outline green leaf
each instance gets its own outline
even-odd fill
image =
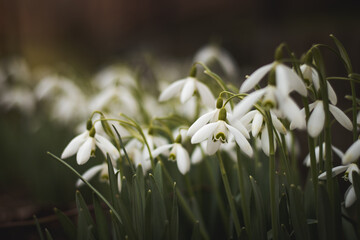
[[[163,197],[163,179],[162,166],[162,162],[160,161],[158,161],[155,168],[154,173],[154,178],[160,192]]]
[[[90,235],[91,235],[88,231],[89,227],[94,225],[94,223],[87,206],[80,192],[76,190],[76,203],[78,211],[78,219],[77,234],[77,238],[78,240],[82,240],[89,239]]]
[[[355,191],[356,199],[357,199],[355,203],[356,205],[356,209],[357,219],[356,223],[357,227],[356,228],[358,236],[360,236],[360,176],[358,172],[352,171],[353,186]]]
[[[143,171],[141,165],[139,165],[137,169],[136,175],[134,175],[133,184],[133,208],[133,223],[135,227],[136,232],[140,240],[144,238],[144,228],[145,206],[145,189]]]
[[[72,239],[72,240],[76,239],[76,228],[72,221],[66,216],[63,212],[56,208],[54,208],[54,211],[57,216],[58,219],[68,239]]]
[[[166,222],[168,222],[167,215],[165,207],[165,203],[163,198],[159,190],[154,178],[152,174],[149,174],[150,183],[150,187],[152,192],[151,196],[152,202],[152,214],[153,232],[153,239],[162,239],[164,235],[165,223]]]
[[[325,186],[323,182],[319,182],[318,187],[318,235],[320,240],[334,239],[335,234],[334,231],[332,219],[332,215],[331,206],[328,194]]]
[[[176,183],[174,183],[173,192],[173,201],[172,212],[171,216],[170,229],[171,239],[174,240],[178,240],[179,234],[179,218],[178,207],[176,189]]]
[[[344,47],[342,43],[333,35],[331,33],[330,37],[332,38],[336,45],[339,51],[341,57],[344,62],[345,67],[348,73],[352,73],[352,67],[350,59],[347,52]]]
[[[295,235],[296,239],[309,239],[309,232],[308,227],[306,221],[305,213],[303,203],[303,197],[300,190],[295,185],[291,184],[290,186],[289,193],[290,216]]]
[[[199,223],[199,221],[196,221],[194,224],[192,235],[191,240],[200,240],[201,238]]]
[[[125,234],[126,235],[122,225],[121,225],[116,217],[112,211],[110,209],[110,213],[112,226],[113,239],[124,239]]]
[[[318,72],[320,76],[320,80],[324,78],[326,74],[325,73],[325,67],[324,63],[323,58],[319,49],[317,48],[319,47],[313,47],[312,50],[312,52],[316,67],[317,67]]]
[[[152,191],[150,190],[149,189],[146,196],[145,205],[145,233],[146,239],[153,239],[152,236],[153,223],[152,222],[152,204],[151,200],[152,196]]]
[[[250,203],[250,209],[251,213],[250,213],[252,225],[251,223],[251,236],[255,239],[265,239],[267,234],[266,229],[266,222],[264,217],[266,217],[263,201],[262,195],[258,186],[255,180],[252,176],[249,176],[250,181],[252,190],[251,194],[252,196],[252,200]]]
[[[115,127],[114,125],[113,128],[115,131],[120,143],[120,147],[121,147],[124,153],[126,159],[130,167],[131,167],[132,173],[133,174],[135,173],[135,169],[134,164],[133,165],[128,155],[124,144],[123,143],[122,139],[119,133]]]
[[[45,228],[45,232],[47,240],[53,240],[53,239],[50,233],[47,228]]]
[[[99,198],[98,197],[96,194],[93,194],[93,198],[94,208],[96,223],[96,230],[97,228],[98,238],[101,240],[105,240],[110,239],[109,234],[109,229],[106,217],[102,209]]]
[[[41,229],[39,222],[36,216],[34,214],[33,216],[34,220],[36,225],[37,231],[39,235],[41,240],[44,240],[44,236]]]

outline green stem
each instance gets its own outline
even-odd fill
[[[217,155],[219,162],[221,174],[225,189],[229,204],[230,208],[232,214],[235,227],[237,234],[238,237],[240,237],[241,232],[241,228],[238,216],[235,205],[234,199],[232,195],[230,186],[229,182],[225,168],[222,157],[221,156],[220,151],[217,151]]]
[[[268,127],[269,143],[269,174],[270,196],[270,200],[271,218],[273,234],[273,239],[278,239],[279,237],[278,220],[278,213],[276,209],[277,209],[275,184],[275,153],[274,144],[273,127],[271,117],[271,115],[269,111],[267,111],[267,123]]]
[[[237,154],[237,160],[238,174],[238,178],[239,186],[241,197],[241,205],[244,216],[244,218],[246,229],[247,234],[249,239],[253,239],[251,237],[251,225],[248,205],[246,201],[247,198],[245,196],[246,191],[245,190],[245,186],[242,165],[242,158],[240,155],[240,151],[239,146],[236,146]]]
[[[353,132],[353,141],[356,141],[357,139],[357,106],[356,91],[355,86],[353,81],[350,82],[352,97],[352,114]]]

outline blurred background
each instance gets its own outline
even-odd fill
[[[286,42],[298,57],[315,43],[334,45],[328,35],[332,33],[343,43],[348,52],[353,64],[354,72],[360,72],[360,1],[354,0],[300,1],[271,0],[242,1],[228,0],[202,0],[192,1],[188,0],[158,1],[80,0],[76,1],[68,0],[54,1],[44,0],[0,0],[0,62],[5,69],[10,69],[8,61],[24,72],[6,70],[3,79],[19,74],[18,78],[24,78],[27,85],[34,84],[50,66],[63,75],[71,75],[75,81],[84,83],[103,67],[119,60],[134,69],[140,68],[151,59],[161,59],[164,63],[175,61],[184,62],[185,66],[169,77],[171,81],[187,74],[194,54],[202,47],[208,44],[215,43],[228,51],[234,58],[239,68],[238,78],[230,80],[238,87],[245,76],[259,67],[272,61],[275,48],[282,42]],[[45,221],[51,221],[52,207],[56,207],[71,211],[74,206],[75,177],[46,154],[47,150],[59,155],[74,134],[74,126],[60,125],[40,113],[45,109],[40,106],[32,107],[34,113],[30,114],[0,106],[0,154],[1,158],[0,175],[0,232],[16,240],[16,230],[20,228],[28,234],[21,239],[38,239],[31,220],[34,213],[39,217],[51,217]],[[324,53],[329,76],[346,74],[343,65],[332,53]],[[345,151],[351,143],[351,134],[341,127],[334,138],[334,145]],[[339,96],[344,96],[350,93],[349,83],[333,82],[333,86]],[[351,105],[349,101],[339,97],[339,107],[345,109]],[[7,90],[3,87],[0,92],[5,95]],[[85,168],[77,167],[78,171],[83,172]],[[74,166],[74,161],[68,161]]]

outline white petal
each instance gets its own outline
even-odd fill
[[[204,126],[195,133],[191,139],[191,143],[194,144],[199,143],[210,137],[213,133],[217,127],[220,123],[220,121],[217,122],[211,123],[210,123]]]
[[[247,125],[252,121],[254,117],[257,113],[259,111],[255,110],[251,110],[253,111],[250,111],[244,115],[244,116],[240,118],[240,121],[244,124],[242,125]]]
[[[360,156],[360,139],[359,139],[353,143],[345,153],[342,159],[342,164],[348,164],[356,161]]]
[[[348,166],[336,166],[338,167],[334,167],[332,170],[332,177],[333,177],[347,170],[348,168]],[[318,179],[322,180],[326,180],[326,171],[324,172],[318,176]]]
[[[344,153],[339,149],[333,146],[332,145],[332,149],[340,159],[342,159],[344,155]]]
[[[346,208],[351,206],[356,200],[357,199],[356,197],[355,190],[352,184],[348,189],[345,194],[345,206]]]
[[[217,110],[217,109],[214,110],[205,114],[200,117],[192,124],[188,130],[187,135],[188,136],[192,136],[202,127],[211,120]]]
[[[281,91],[282,94],[284,95],[288,95],[291,90],[289,84],[290,86],[290,80],[286,71],[286,66],[282,64],[278,64],[276,67],[276,88]]]
[[[200,163],[203,159],[204,158],[201,147],[199,146],[197,146],[194,150],[191,156],[191,163],[194,164]]]
[[[293,71],[288,67],[286,65],[280,64],[276,67],[276,71],[277,77],[276,76],[277,86],[278,89],[278,80],[280,81],[281,85],[280,87],[282,88],[283,84],[287,84],[285,86],[289,88],[287,89],[285,88],[283,89],[288,91],[286,94],[293,90],[297,91],[297,92],[303,96],[307,96],[307,90],[305,85],[301,78]],[[279,76],[277,75],[280,74]]]
[[[226,125],[226,126],[234,137],[235,137],[235,140],[239,146],[242,151],[250,157],[252,157],[253,153],[253,150],[251,146],[245,137],[235,128],[227,124]]]
[[[200,95],[201,100],[204,105],[209,107],[213,107],[215,102],[215,99],[212,93],[208,87],[204,84],[198,81],[196,81],[196,87]]]
[[[286,96],[282,96],[280,92],[278,92],[276,96],[279,104],[279,107],[281,111],[285,116],[287,118],[298,128],[301,129],[305,128],[306,123],[305,119],[305,115],[302,114],[299,108],[296,104],[290,97]]]
[[[293,130],[297,128],[299,127],[295,125],[297,124],[296,123],[299,121],[294,121],[294,122],[292,121],[289,128],[291,129],[289,130]],[[302,117],[300,118],[305,119],[306,119],[305,109],[303,107],[300,111],[300,113]]]
[[[231,120],[233,121],[229,121],[230,125],[234,127],[242,133],[240,134],[243,134],[248,140],[250,137],[249,133],[247,129],[247,128],[243,125],[241,121],[237,120]]]
[[[167,145],[163,145],[157,148],[153,151],[152,152],[152,157],[155,158],[166,151],[167,150],[174,146],[174,144],[165,144]]]
[[[91,155],[91,153],[95,146],[95,139],[91,137],[89,137],[85,142],[79,149],[76,159],[78,164],[81,165],[86,163],[89,159]]]
[[[89,136],[89,132],[87,131],[86,131],[72,139],[68,145],[66,147],[63,152],[61,156],[61,158],[67,158],[75,154],[79,149],[81,145],[85,142],[87,137]]]
[[[256,85],[257,85],[262,78],[269,72],[273,65],[273,63],[270,63],[258,69],[247,78],[243,83],[240,89],[240,93],[248,92],[250,90]]]
[[[163,91],[162,92],[160,96],[159,95],[159,100],[160,102],[165,101],[171,98],[178,93],[185,83],[186,79],[182,79],[182,80],[175,81],[175,82],[171,84]]]
[[[337,96],[334,90],[330,84],[331,83],[327,82],[328,94],[329,99],[332,104],[335,105],[337,104]]]
[[[265,125],[262,131],[261,136],[261,144],[263,152],[268,156],[269,156],[270,150],[269,141],[269,137],[268,132],[267,125]]]
[[[286,128],[284,126],[280,120],[279,120],[275,114],[271,114],[272,121],[273,125],[277,131],[283,134],[286,134],[287,132]]]
[[[262,127],[263,121],[263,117],[261,113],[259,112],[258,111],[254,117],[252,124],[252,135],[253,137],[257,137],[257,136],[260,131]]]
[[[216,153],[219,150],[221,143],[222,142],[218,141],[215,142],[211,139],[213,138],[209,138],[207,142],[206,151],[208,155],[212,155]]]
[[[188,77],[186,80],[186,81],[181,92],[180,98],[180,102],[183,103],[184,103],[191,98],[191,97],[194,93],[195,89],[195,83],[197,80],[191,77]]]
[[[117,174],[118,188],[119,192],[121,192],[122,184],[122,179],[121,174],[119,171]]]
[[[177,144],[176,149],[176,159],[178,168],[180,172],[184,175],[190,170],[190,160],[188,152],[179,144]]]
[[[103,164],[99,165],[97,165],[92,167],[89,169],[83,174],[82,175],[83,178],[88,181],[96,175],[96,173],[97,173],[103,168]],[[84,184],[84,182],[80,179],[78,179],[76,183],[77,188],[78,187]]]
[[[243,99],[242,99],[240,103],[239,103],[234,107],[232,119],[243,117],[253,106],[266,92],[267,90],[267,88],[263,88],[263,89],[258,90],[251,93]]]
[[[109,140],[102,136],[98,134],[95,134],[96,144],[103,153],[105,157],[107,154],[108,153],[113,161],[114,161],[120,158],[120,154],[118,150]]]
[[[322,101],[317,101],[317,104],[312,113],[309,119],[307,128],[308,132],[311,137],[317,137],[320,133],[324,127],[325,119],[325,115]]]
[[[353,127],[351,120],[347,117],[345,113],[335,106],[331,104],[329,104],[329,109],[332,114],[339,123],[344,127],[350,131],[354,128]]]

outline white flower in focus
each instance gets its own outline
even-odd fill
[[[86,181],[88,181],[94,177],[97,173],[101,173],[99,175],[99,180],[103,182],[107,182],[109,181],[108,166],[108,165],[105,161],[104,163],[92,167],[85,172],[82,176]],[[115,167],[113,172],[117,174],[118,188],[120,192],[121,190],[122,183],[121,180],[121,175]],[[80,179],[78,179],[76,183],[76,187],[79,187],[84,185],[84,182]]]
[[[342,159],[342,164],[348,164],[354,162],[358,160],[360,156],[360,139],[358,139],[351,145],[345,153]]]
[[[340,159],[343,158],[344,154],[341,150],[333,146],[331,146],[332,150]],[[320,148],[321,147],[317,146],[315,148],[315,155],[316,163],[319,163],[320,155]],[[308,167],[312,166],[311,165],[310,152],[305,158],[303,162],[303,164],[307,166]],[[323,158],[324,162],[326,158],[325,152],[326,154],[326,146],[324,142],[322,145]]]
[[[313,68],[305,64],[304,64],[300,66],[300,69],[302,73],[304,79],[310,81],[308,82],[312,82],[314,86],[316,91],[318,91],[320,88],[320,82],[319,77],[317,71]],[[335,92],[330,83],[327,81],[328,96],[330,101],[333,105],[336,105],[337,103],[337,97]]]
[[[227,143],[230,137],[229,133],[234,137],[236,142],[239,146],[242,151],[250,157],[253,155],[253,151],[249,143],[243,133],[233,126],[230,125],[225,122],[226,118],[226,111],[223,107],[219,114],[218,121],[209,123],[200,128],[191,138],[191,143],[194,144],[199,143],[207,139],[207,146],[206,150],[207,154],[212,155],[219,150],[221,143]]]
[[[91,130],[87,130],[74,138],[70,142],[66,147],[62,153],[61,158],[67,158],[72,156],[76,154],[76,159],[78,164],[80,165],[84,164],[88,161],[90,157],[94,155],[97,145],[105,157],[108,153],[112,161],[116,161],[120,156],[119,152],[108,139],[96,133],[95,129],[90,127]]]
[[[312,111],[312,112],[309,118],[308,123],[307,129],[310,136],[313,137],[317,137],[323,129],[324,128],[325,120],[325,114],[324,110],[323,101],[322,100],[318,100],[311,104],[309,106],[309,110]],[[338,122],[344,127],[350,131],[354,128],[353,127],[351,120],[347,117],[345,113],[335,106],[331,104],[329,104],[329,110]]]
[[[159,97],[159,101],[162,102],[162,101],[166,101],[178,94],[180,94],[180,101],[182,104],[189,100],[197,90],[198,94],[199,93],[202,103],[206,106],[212,107],[215,101],[215,99],[209,88],[194,77],[189,76],[187,78],[176,81],[168,86],[165,90],[163,90]]]
[[[340,166],[334,167],[332,170],[332,177],[333,177],[345,171],[344,179],[347,181],[348,180],[349,180],[351,184],[350,186],[345,193],[345,207],[349,207],[355,202],[357,198],[356,197],[355,190],[353,185],[353,180],[352,176],[353,172],[357,172],[359,175],[360,171],[356,164],[348,164],[350,165]],[[318,178],[321,180],[326,180],[326,172],[320,174]]]
[[[207,141],[204,141],[202,142],[194,148],[193,152],[190,157],[192,165],[193,164],[197,164],[201,162],[204,159],[205,155],[205,150],[207,145]],[[237,162],[237,155],[235,145],[236,147],[236,142],[234,141],[230,141],[227,143],[221,144],[220,149],[222,151],[227,153],[230,158],[233,162]]]

